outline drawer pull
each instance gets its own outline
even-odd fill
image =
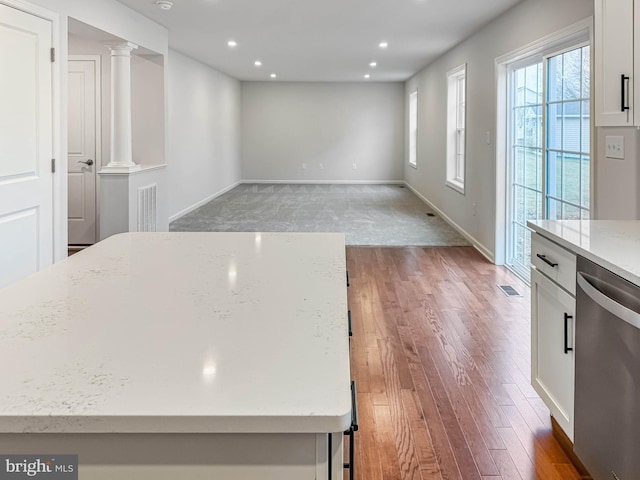
[[[555,263],[547,259],[546,255],[544,255],[539,253],[535,255],[542,260],[544,262],[554,268],[558,267],[558,263]]]
[[[352,325],[352,317],[351,312],[352,311],[348,310],[348,333],[349,337],[353,336]]]
[[[574,317],[566,313],[564,313],[564,353],[567,354],[571,351],[573,351],[573,348],[569,347],[568,346],[568,320],[573,318]]]
[[[349,273],[347,269],[346,274],[346,286],[349,287],[350,287]]]

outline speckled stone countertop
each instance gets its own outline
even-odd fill
[[[598,264],[635,284],[640,286],[640,221],[586,220],[575,220],[553,221],[540,221],[528,222],[528,226],[537,232],[564,247]]]
[[[125,433],[202,432],[341,432],[349,426],[351,408],[344,236],[340,234],[256,233],[127,233],[110,238],[0,291],[0,432],[118,432]]]

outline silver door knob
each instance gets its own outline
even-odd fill
[[[94,164],[94,161],[91,159],[86,160],[88,161],[79,161],[76,163],[82,163],[87,165],[90,166]]]

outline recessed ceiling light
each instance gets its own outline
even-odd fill
[[[275,78],[278,76],[274,73],[271,73],[270,76],[271,78]]]
[[[235,47],[237,46],[237,42],[233,40],[229,40],[227,43],[229,47]]]
[[[365,74],[364,77],[365,79],[369,79],[370,78],[370,74]]]
[[[371,67],[375,67],[377,66],[377,62],[373,61],[375,62],[372,62],[368,65]]]
[[[387,48],[388,46],[388,42],[384,41],[386,42],[381,42],[379,45],[380,48]]]
[[[154,3],[161,9],[164,10],[169,10],[172,8],[173,4],[173,2],[164,0],[159,0]]]
[[[262,66],[262,62],[260,60],[256,60],[254,63],[255,66],[258,67]]]

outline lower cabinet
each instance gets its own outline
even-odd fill
[[[532,352],[531,379],[533,387],[547,405],[556,421],[572,442],[574,434],[574,354],[575,298],[550,279],[542,274],[536,268],[531,268]]]

